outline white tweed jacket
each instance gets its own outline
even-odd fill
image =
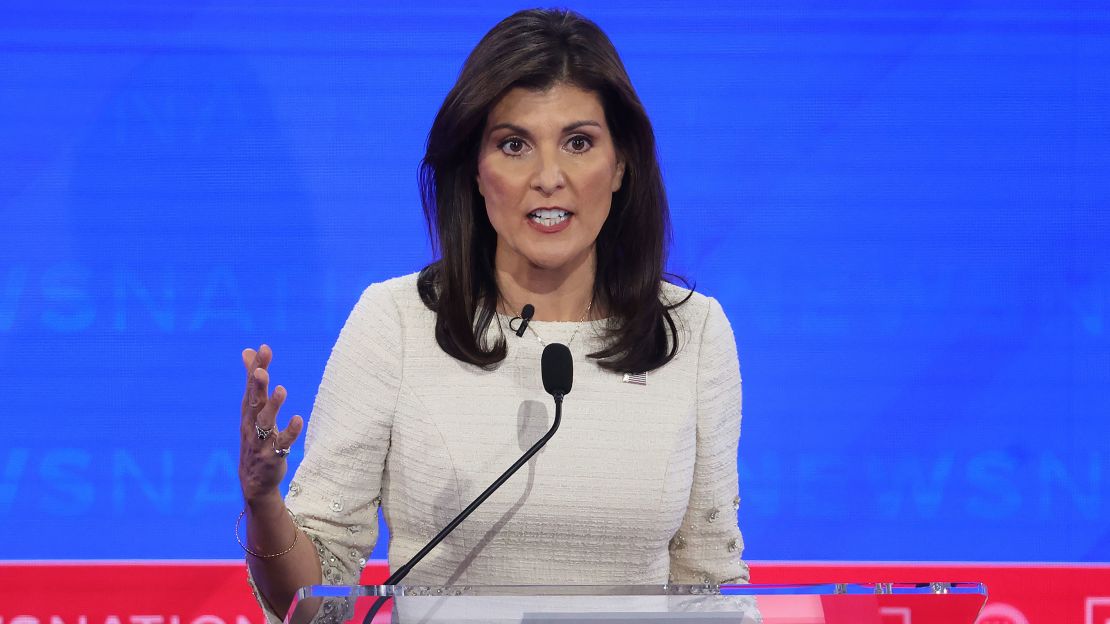
[[[733,332],[718,302],[696,293],[673,312],[680,329],[680,351],[665,367],[646,373],[646,384],[627,383],[621,374],[604,370],[585,355],[603,347],[600,332],[606,322],[532,322],[543,341],[570,343],[574,364],[574,390],[565,398],[561,428],[549,444],[418,565],[404,582],[423,585],[724,583],[748,581],[736,513],[739,506],[736,460],[741,418],[741,383]],[[441,350],[434,339],[435,315],[420,302],[414,274],[368,286],[350,315],[329,358],[307,428],[304,457],[290,485],[285,501],[296,522],[318,546],[326,584],[355,584],[377,539],[377,515],[380,506],[390,529],[389,563],[392,570],[405,562],[550,428],[555,406],[542,387],[539,363],[542,346],[530,332],[521,339],[508,330],[506,317],[498,319],[507,338],[508,357],[493,371],[456,361]],[[680,301],[689,291],[664,283],[664,299]]]

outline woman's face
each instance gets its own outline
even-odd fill
[[[572,269],[589,262],[593,266],[596,239],[610,211],[612,196],[620,187],[624,169],[607,126],[603,106],[597,94],[566,84],[558,83],[544,92],[515,87],[502,97],[489,113],[478,158],[477,186],[485,201],[488,218],[497,234],[496,262],[499,270]]]

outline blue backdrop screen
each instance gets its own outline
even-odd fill
[[[1007,3],[1005,9],[953,2],[840,3],[836,10],[775,3],[579,3],[613,38],[654,121],[676,226],[671,268],[722,302],[736,332],[745,384],[745,414],[739,461],[748,558],[759,559],[1110,561],[1110,71],[1110,13],[1070,3]],[[231,527],[241,505],[236,474],[242,348],[266,341],[276,350],[272,376],[290,390],[285,415],[308,414],[327,355],[351,306],[368,283],[419,269],[430,258],[415,183],[427,129],[467,53],[490,26],[520,6],[495,2],[468,10],[417,1],[403,4],[352,3],[15,3],[0,19],[0,398],[6,415],[0,467],[0,559],[238,558]]]

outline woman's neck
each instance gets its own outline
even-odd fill
[[[547,270],[526,263],[506,267],[499,263],[494,269],[502,300],[500,308],[503,312],[517,316],[525,304],[533,304],[535,311],[533,319],[537,321],[581,321],[598,317],[593,307],[594,260],[592,256],[585,262],[564,270]]]

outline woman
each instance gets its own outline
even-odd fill
[[[248,378],[243,404],[241,464],[249,569],[269,614],[284,613],[296,588],[313,583],[355,583],[375,540],[379,505],[390,525],[390,567],[401,565],[546,431],[552,419],[539,376],[539,354],[547,342],[566,343],[574,354],[575,386],[565,405],[563,427],[543,451],[418,565],[405,581],[423,584],[618,584],[746,582],[734,512],[738,506],[736,460],[740,415],[740,380],[731,328],[716,301],[662,281],[669,217],[650,123],[610,40],[591,22],[571,12],[534,10],[516,13],[495,26],[476,46],[432,125],[421,177],[425,213],[441,258],[419,273],[368,287],[344,327],[328,362],[315,403],[303,461],[283,502],[278,487],[285,470],[284,456],[301,431],[302,420],[295,416],[284,431],[274,427],[286,391],[280,386],[267,398],[269,348],[243,352]],[[526,303],[535,306],[534,318],[522,338],[506,328]]]

